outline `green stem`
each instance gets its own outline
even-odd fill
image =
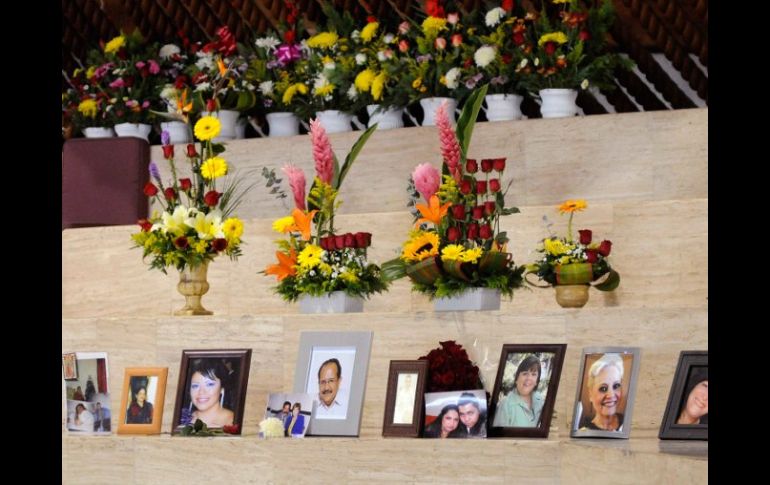
[[[568,228],[568,237],[567,242],[571,243],[573,241],[572,234],[572,222],[574,214],[574,212],[571,212],[569,217]]]

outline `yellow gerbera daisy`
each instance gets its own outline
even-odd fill
[[[202,141],[207,141],[216,137],[221,132],[221,125],[219,119],[212,116],[204,116],[194,125],[194,133],[197,138]]]
[[[581,211],[587,208],[587,204],[585,200],[581,199],[577,199],[575,200],[568,200],[560,205],[558,209],[559,209],[560,213],[572,213],[576,212]]]
[[[354,82],[356,89],[360,92],[369,92],[376,75],[371,69],[365,69],[359,73],[356,77]]]
[[[567,36],[562,32],[558,32],[554,32],[545,34],[539,38],[538,42],[538,46],[542,46],[548,42],[555,42],[559,44],[565,44],[568,40]]]
[[[108,54],[116,52],[123,46],[125,45],[125,38],[122,36],[117,36],[111,40],[105,45],[104,50],[105,53]]]
[[[297,229],[295,225],[294,217],[290,215],[279,219],[273,222],[272,226],[273,230],[279,233],[286,233]]]
[[[244,229],[243,222],[237,218],[227,218],[223,224],[222,229],[225,235],[226,239],[231,240],[235,240],[239,239],[242,235]]]
[[[307,42],[307,45],[312,48],[329,48],[335,45],[338,39],[338,34],[331,32],[322,32],[311,37]]]
[[[466,262],[475,263],[481,256],[483,252],[482,248],[477,247],[475,248],[466,250],[465,252],[461,254],[460,259],[461,261]]]
[[[442,249],[441,253],[441,257],[442,261],[454,261],[462,258],[462,256],[464,249],[462,245],[452,244],[453,245],[448,245]]]
[[[89,98],[84,100],[80,102],[77,109],[82,115],[86,117],[95,118],[97,113],[97,104],[95,100]]]
[[[297,262],[301,269],[311,269],[317,266],[321,263],[321,256],[324,250],[320,247],[312,244],[305,247],[298,255]]]
[[[218,178],[225,175],[228,168],[227,163],[222,157],[212,157],[205,161],[201,166],[201,175],[205,178],[210,180]]]
[[[438,255],[439,239],[437,233],[429,232],[417,231],[411,239],[405,243],[401,258],[411,262],[421,261],[429,257]]]
[[[360,38],[366,43],[371,41],[379,26],[379,22],[371,22],[366,25],[360,32]]]

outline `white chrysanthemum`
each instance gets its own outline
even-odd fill
[[[389,33],[383,37],[383,41],[387,44],[390,44],[394,42],[395,41],[395,37],[393,34]]]
[[[356,88],[355,84],[351,84],[347,92],[347,95],[349,99],[354,101],[356,100],[358,96],[358,92]]]
[[[211,84],[208,82],[203,82],[198,84],[197,84],[194,91],[206,91],[211,89]]]
[[[495,58],[496,54],[496,50],[494,47],[485,45],[481,47],[475,52],[474,56],[474,60],[477,66],[483,68],[489,65]]]
[[[160,94],[161,98],[168,101],[177,99],[177,90],[173,84],[165,84]]]
[[[446,85],[448,89],[455,89],[459,86],[458,80],[460,73],[460,68],[454,67],[448,71],[445,76],[446,80]]]
[[[177,54],[180,54],[181,52],[180,48],[174,44],[166,44],[160,48],[159,53],[159,57],[163,59],[167,59]]]
[[[269,96],[273,94],[274,83],[270,80],[260,83],[259,86],[260,92],[265,96]]]
[[[253,83],[247,81],[247,82],[244,83],[244,87],[249,91],[253,91],[257,88],[256,87]]]
[[[358,53],[357,55],[356,53],[355,60],[357,65],[363,65],[365,62],[366,64],[367,56],[363,53]]]
[[[495,27],[505,15],[505,10],[499,7],[497,7],[492,9],[486,14],[485,19],[485,24],[489,27]]]
[[[195,64],[198,69],[203,70],[207,69],[212,70],[216,68],[214,63],[213,56],[211,53],[206,53],[199,51],[195,54],[199,57]]]
[[[526,67],[528,63],[528,59],[524,58],[519,64],[518,68],[522,69]]]
[[[260,38],[255,41],[256,46],[270,51],[276,48],[280,44],[279,40],[272,36],[269,36]]]

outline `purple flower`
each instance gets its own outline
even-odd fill
[[[433,59],[433,58],[431,54],[426,54],[424,55],[420,55],[416,57],[416,61],[420,63],[427,62]]]
[[[477,84],[483,77],[482,73],[478,73],[467,80],[465,84],[468,89],[474,89]]]
[[[167,130],[163,130],[161,133],[161,141],[162,145],[169,145],[170,141],[170,136]]]
[[[292,45],[284,44],[279,46],[276,50],[275,55],[278,61],[285,65],[301,58],[301,52],[297,45]]]
[[[273,100],[269,98],[265,98],[264,97],[263,102],[264,107],[269,108],[272,106],[273,102]]]
[[[508,81],[508,77],[504,75],[494,77],[490,80],[490,84],[495,85],[500,85],[504,84]]]
[[[270,60],[272,61],[268,61],[266,65],[267,69],[274,69],[277,67],[283,67],[283,65],[280,61],[274,60]]]
[[[161,179],[160,175],[159,170],[155,162],[150,162],[149,165],[149,171],[153,179],[154,178],[159,184],[161,183]]]

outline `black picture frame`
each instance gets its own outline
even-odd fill
[[[708,380],[708,351],[681,351],[679,358],[659,433],[659,438],[665,440],[671,439],[692,440],[708,440],[708,412],[699,418],[699,424],[681,424],[677,423],[690,395],[699,383]]]
[[[567,344],[503,344],[500,361],[489,408],[488,437],[525,437],[544,438],[548,437]],[[541,374],[543,363],[541,359],[543,355],[553,354],[548,363],[548,382],[545,392],[545,399],[537,425],[533,427],[494,425],[499,413],[499,407],[505,399],[509,397],[514,389],[508,389],[504,382],[506,367],[510,368],[512,364],[511,358],[522,355],[521,364],[529,355],[537,358],[541,365]],[[542,374],[538,379],[538,386],[542,378]],[[513,368],[514,374],[517,368]]]
[[[382,436],[387,437],[419,437],[423,426],[425,408],[424,403],[424,397],[428,367],[428,360],[391,360],[390,363],[384,413]],[[411,423],[395,422],[397,402],[403,402],[403,399],[410,399],[399,395],[399,378],[402,374],[407,375],[416,374],[414,396],[413,395]]]

